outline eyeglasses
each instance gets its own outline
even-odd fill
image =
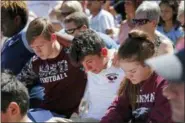
[[[132,24],[136,26],[137,25],[141,26],[142,25],[146,24],[151,21],[148,19],[132,19]]]
[[[73,34],[75,31],[76,30],[82,27],[83,26],[80,26],[78,27],[66,30],[64,31],[68,34]]]

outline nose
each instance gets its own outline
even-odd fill
[[[126,77],[129,79],[132,79],[133,78],[133,74],[129,73],[126,73]]]
[[[163,88],[163,96],[164,96],[169,100],[173,99],[175,96],[175,92],[173,92],[172,88],[171,90],[171,85],[167,85],[167,86]]]
[[[33,48],[33,49],[36,54],[40,54],[41,52],[40,48],[36,47]]]

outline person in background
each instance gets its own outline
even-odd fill
[[[171,105],[172,111],[172,118],[174,122],[185,122],[185,116],[184,112],[185,106],[184,108],[185,94],[184,96],[185,92],[185,49],[183,49],[178,52],[174,54],[166,55],[151,59],[147,60],[146,63],[147,64],[153,68],[157,73],[163,77],[168,80],[168,85],[167,87],[163,89],[163,94],[169,101]]]
[[[92,118],[98,121],[103,117],[107,109],[117,94],[117,90],[118,90],[120,84],[124,77],[124,73],[122,69],[120,68],[116,68],[112,63],[112,59],[116,50],[114,49],[108,49],[102,39],[93,30],[87,29],[87,30],[80,33],[73,39],[72,44],[70,48],[69,55],[71,59],[71,61],[75,63],[76,64],[82,64],[84,68],[87,73],[87,77],[88,81],[85,94],[84,95],[82,102],[81,101],[82,106],[79,107],[79,114],[83,121],[84,117],[87,121],[87,118]]]
[[[35,53],[36,54],[27,63],[17,77],[20,81],[25,83],[28,87],[29,86],[37,82],[35,80],[39,79],[41,83],[45,90],[44,91],[45,93],[44,98],[39,107],[40,108],[51,111],[55,117],[55,113],[66,116],[66,119],[70,117],[72,113],[76,111],[79,105],[84,93],[86,85],[86,75],[84,71],[80,67],[74,67],[71,63],[68,56],[68,49],[62,46],[57,39],[57,37],[50,21],[44,18],[37,18],[29,24],[26,34],[26,38],[28,39],[29,44]]]
[[[142,0],[125,0],[124,3],[124,8],[126,15],[126,20],[124,20],[121,24],[119,33],[118,38],[118,39],[117,43],[122,44],[124,44],[125,39],[128,37],[128,33],[132,30],[134,26],[132,22],[132,18],[133,20],[135,16],[135,11],[137,8],[142,2]]]
[[[27,112],[29,108],[29,96],[27,88],[19,81],[17,80],[15,75],[14,75],[8,70],[3,70],[1,73],[1,99],[2,97],[1,104],[1,122],[5,122],[3,123],[10,122],[31,122],[31,121],[27,116]]]
[[[41,17],[48,18],[49,20],[49,15],[50,13],[59,2],[60,4],[60,1],[52,0],[54,1],[26,1],[29,11],[33,12],[37,17]]]
[[[90,27],[95,30],[95,31],[104,33],[109,35],[113,35],[113,29],[115,26],[114,18],[113,15],[112,15],[107,11],[103,9],[102,10],[103,4],[107,1],[98,0],[96,1],[88,1],[87,7],[90,11],[91,15],[89,18],[90,22]]]
[[[1,70],[7,69],[11,70],[14,75],[15,75],[19,74],[24,66],[30,59],[34,54],[33,51],[29,45],[25,35],[25,28],[28,22],[28,9],[25,1],[1,1],[1,23],[2,21],[1,27],[2,35],[9,38],[4,42],[4,43],[1,50]],[[30,106],[33,107],[37,106],[38,104],[43,98],[44,93],[43,92],[43,88],[38,84],[29,87],[30,101]]]
[[[78,1],[62,1],[64,2],[55,8],[53,13],[55,13],[57,21],[59,22],[61,26],[61,31],[60,29],[59,33],[65,33],[64,30],[64,26],[63,22],[65,18],[66,17],[71,14],[75,12],[83,12],[83,9],[81,3]]]
[[[119,1],[112,5],[114,6],[111,8],[110,7],[110,12],[113,8],[113,11],[117,12],[116,13],[121,15],[121,19],[124,20],[126,19],[126,15],[124,7],[124,0],[121,0]]]
[[[185,12],[184,7],[184,1],[181,1],[181,2],[178,9],[178,16],[177,17],[180,22],[182,27],[184,31],[185,34],[185,14],[184,10]],[[185,44],[184,41],[185,43],[184,39],[184,35],[177,43],[176,45],[176,49],[179,50],[183,49]]]
[[[23,40],[21,32],[23,30],[27,23],[28,19],[28,11],[26,3],[22,1],[1,1],[1,12],[2,10],[1,19],[2,24],[1,27],[2,35],[9,38],[5,41],[5,42],[1,51],[1,68],[4,69],[9,69],[16,75],[20,72],[22,68],[25,64],[33,55],[33,53],[29,51],[32,51],[26,46],[27,42],[24,40]]]
[[[153,43],[148,39],[147,34],[142,31],[134,30],[129,33],[129,37],[126,39],[125,44],[120,46],[118,53],[120,65],[125,72],[126,76],[122,83],[121,82],[120,88],[118,92],[118,96],[116,97],[114,101],[108,109],[104,117],[102,118],[100,123],[110,123],[114,122],[118,123],[129,122],[136,123],[140,122],[144,122],[151,123],[149,122],[167,123],[171,123],[171,110],[170,105],[167,99],[163,96],[162,92],[163,88],[167,86],[167,81],[154,72],[151,68],[144,64],[144,61],[149,58],[153,57],[155,51],[155,47]]]
[[[80,2],[82,6],[83,10],[83,12],[89,17],[90,16],[90,12],[88,8],[87,10],[87,5],[88,1],[87,0],[83,0],[81,1]]]
[[[72,13],[77,12],[83,12],[83,9],[81,3],[78,1],[63,1],[63,2],[60,7],[56,10],[57,15],[57,19],[62,22],[63,25],[63,21],[65,18],[66,17]]]
[[[76,36],[77,35],[81,32],[88,30],[90,28],[89,26],[89,22],[88,18],[85,13],[81,12],[75,12],[71,14],[64,19],[64,24],[65,32],[70,35]],[[96,32],[103,40],[105,43],[108,49],[118,49],[118,46],[114,40],[107,35],[103,33],[99,32]]]
[[[160,9],[158,4],[154,1],[143,1],[141,5],[137,8],[135,15],[135,18],[133,19],[134,29],[137,29],[142,30],[148,34],[149,36],[150,41],[152,41],[154,43],[155,47],[155,52],[154,56],[156,56],[168,53],[173,53],[173,51],[174,51],[172,42],[165,36],[156,30],[159,21],[160,15]]]
[[[161,10],[161,17],[158,25],[157,30],[169,38],[173,42],[174,46],[175,46],[178,40],[184,36],[184,33],[182,27],[180,25],[179,21],[177,20],[178,8],[178,2],[175,0],[171,1],[173,0],[162,0],[159,5]]]

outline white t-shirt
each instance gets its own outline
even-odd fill
[[[95,73],[89,72],[87,73],[88,77],[88,82],[85,94],[83,100],[86,100],[87,102],[88,108],[88,112],[85,114],[81,115],[82,118],[93,118],[99,120],[104,116],[107,109],[111,104],[115,97],[116,97],[118,89],[119,89],[121,81],[122,81],[125,75],[122,69],[121,68],[117,68],[113,66],[112,65],[112,60],[110,59],[108,63],[107,68],[103,70],[98,74],[93,74]]]
[[[97,15],[93,17],[92,15],[89,17],[90,27],[98,32],[106,33],[105,32],[106,29],[111,29],[115,27],[114,17],[108,12],[102,9],[98,14],[99,15]]]

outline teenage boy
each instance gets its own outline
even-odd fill
[[[84,71],[78,67],[74,67],[69,60],[68,54],[67,52],[68,50],[62,47],[57,40],[55,32],[50,21],[46,19],[42,18],[37,18],[31,22],[28,28],[26,33],[26,37],[31,47],[36,55],[33,57],[31,59],[22,70],[18,77],[19,80],[24,82],[26,79],[26,85],[28,86],[33,83],[35,79],[39,79],[45,89],[45,94],[44,99],[39,107],[59,114],[65,115],[68,118],[74,112],[75,112],[78,107],[84,92],[86,84],[86,76]]]
[[[113,100],[116,95],[117,91],[122,80],[124,76],[124,72],[121,68],[117,68],[112,65],[112,59],[114,55],[115,50],[111,49],[107,49],[106,46],[103,41],[93,30],[87,29],[87,30],[80,33],[74,38],[69,53],[71,59],[73,63],[78,64],[82,64],[88,76],[88,82],[85,94],[81,104],[83,105],[83,102],[86,102],[87,106],[83,106],[86,107],[88,107],[87,110],[82,110],[81,111],[82,107],[79,107],[80,115],[82,119],[85,118],[93,118],[97,120],[100,120],[105,113],[106,110]]]
[[[29,108],[29,97],[27,88],[19,81],[16,79],[15,75],[14,75],[7,70],[3,70],[1,74],[1,94],[2,98],[1,103],[1,122],[31,122],[31,121],[27,116],[27,112]]]

